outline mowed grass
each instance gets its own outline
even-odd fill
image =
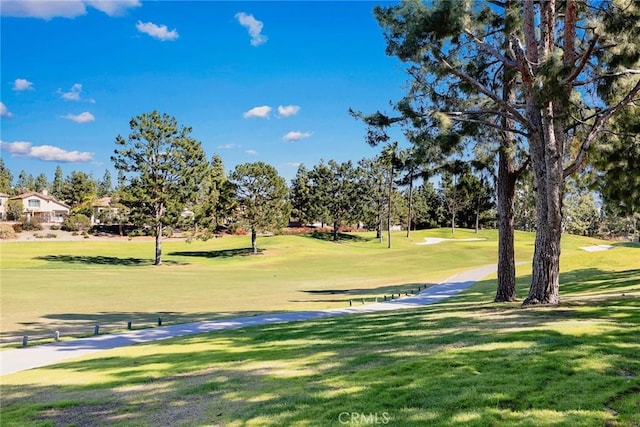
[[[470,425],[638,426],[640,422],[640,245],[622,243],[609,252],[587,253],[579,250],[588,240],[568,236],[564,238],[561,283],[562,304],[558,307],[521,308],[519,303],[491,304],[496,280],[483,280],[461,295],[441,303],[407,311],[361,315],[219,332],[114,350],[44,368],[2,377],[2,425],[185,425],[272,426],[391,425],[395,426]],[[529,265],[519,267],[519,295],[524,296],[529,281]],[[473,257],[477,247],[466,247],[466,259]]]
[[[164,324],[179,323],[264,312],[318,309],[348,306],[350,299],[360,303],[363,298],[369,301],[440,281],[459,271],[496,262],[496,231],[488,231],[477,234],[467,230],[457,230],[455,234],[445,229],[416,232],[408,240],[404,233],[394,233],[391,251],[371,233],[344,234],[340,243],[329,242],[324,235],[258,237],[260,255],[249,255],[250,237],[242,236],[191,242],[167,240],[163,243],[163,266],[153,266],[154,245],[152,241],[99,241],[92,238],[85,241],[0,242],[1,304],[0,339],[18,344],[25,333],[33,338],[52,335],[57,329],[64,336],[91,333],[97,322],[103,331],[125,328],[130,320],[133,328],[153,326],[161,316]],[[430,246],[415,245],[428,236],[463,238],[479,237],[487,240],[476,242],[451,242]],[[532,252],[532,235],[522,234],[518,254],[523,259],[528,259]]]

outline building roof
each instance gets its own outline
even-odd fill
[[[111,197],[104,197],[99,199],[98,199],[92,203],[91,207],[109,207],[111,204]]]
[[[37,192],[33,191],[29,191],[16,196],[10,198],[10,200],[19,200],[17,199],[23,200],[30,197],[37,197],[41,199],[53,202],[70,209],[70,206],[54,197],[50,195]]]

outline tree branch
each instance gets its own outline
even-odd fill
[[[609,108],[604,110],[597,115],[596,119],[581,145],[574,161],[564,169],[563,174],[565,177],[579,170],[593,141],[609,119],[616,113],[630,103],[640,90],[640,79],[621,101]]]
[[[441,63],[456,76],[476,87],[479,91],[487,96],[511,114],[513,118],[529,129],[531,129],[532,125],[524,116],[511,105],[503,100],[502,98],[487,88],[475,79],[464,72],[453,67],[440,55],[436,54],[437,59]]]
[[[589,45],[587,49],[583,55],[578,65],[569,76],[562,80],[562,84],[568,84],[572,82],[577,78],[584,68],[588,62],[594,50],[596,44],[599,39],[599,35],[596,34],[593,39],[590,40]]]
[[[530,156],[527,156],[524,162],[517,168],[513,171],[513,174],[517,177],[518,177],[523,174],[525,170],[529,167],[530,161]]]
[[[499,52],[494,47],[489,45],[483,41],[479,39],[468,29],[462,30],[474,40],[474,41],[480,48],[494,57],[504,64],[506,66],[517,69],[519,64],[503,55]]]
[[[475,123],[490,127],[498,130],[516,133],[527,137],[528,133],[521,131],[517,129],[511,129],[503,127],[503,126],[486,121],[474,119],[467,118],[459,116],[452,116],[451,118],[456,121],[460,122]],[[450,112],[445,114],[450,115]]]

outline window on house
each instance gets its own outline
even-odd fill
[[[40,200],[36,199],[32,199],[28,200],[28,207],[31,208],[39,208],[40,206]]]

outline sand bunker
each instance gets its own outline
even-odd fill
[[[419,242],[415,244],[418,245],[431,245],[440,243],[444,241],[469,242],[467,241],[480,241],[487,240],[484,238],[478,238],[456,239],[452,239],[440,238],[432,237],[428,237],[424,239],[424,242]]]
[[[609,250],[613,248],[613,246],[611,245],[592,245],[594,246],[580,247],[579,249],[589,252],[596,252]]]

